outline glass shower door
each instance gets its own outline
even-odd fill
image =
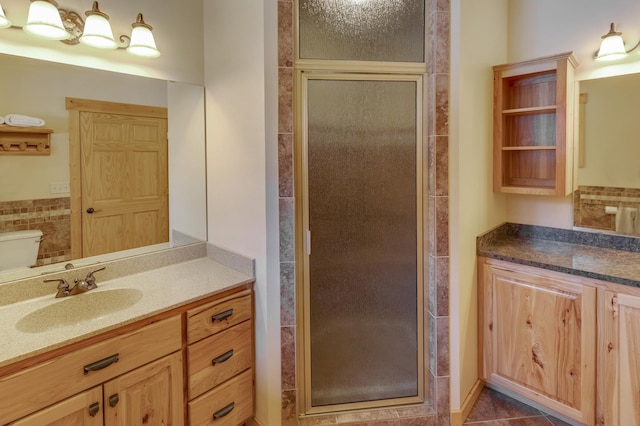
[[[420,76],[310,75],[302,76],[303,109],[305,117],[303,135],[304,236],[306,254],[304,267],[305,361],[306,412],[318,412],[422,401],[423,396],[422,339],[422,294],[421,129],[420,125],[422,84]]]

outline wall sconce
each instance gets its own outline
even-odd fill
[[[0,6],[0,29],[5,28],[7,28],[11,26],[11,22],[7,19],[3,9],[2,8],[1,4]]]
[[[94,1],[91,10],[85,12],[86,22],[78,13],[59,8],[55,0],[31,0],[26,24],[22,27],[14,25],[9,21],[0,4],[0,28],[21,28],[26,32],[35,36],[52,40],[59,40],[66,44],[73,45],[80,43],[93,47],[103,49],[124,49],[133,55],[149,58],[156,58],[161,55],[156,46],[152,31],[152,27],[144,22],[142,14],[138,14],[136,20],[132,25],[132,31],[131,36],[119,35],[120,46],[114,38],[108,15],[99,10],[98,2]]]
[[[621,59],[625,57],[640,45],[640,40],[634,47],[629,50],[626,50],[622,37],[622,33],[615,31],[614,23],[611,23],[609,32],[601,37],[602,39],[599,50],[594,53],[594,58],[599,61],[611,61]]]

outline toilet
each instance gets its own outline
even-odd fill
[[[23,269],[28,269],[36,264],[39,247],[42,236],[42,231],[38,230],[28,230],[26,231],[19,231],[0,233],[0,272]]]

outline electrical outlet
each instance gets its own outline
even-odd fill
[[[68,182],[51,182],[50,185],[50,193],[55,194],[62,194],[69,193],[70,191]]]

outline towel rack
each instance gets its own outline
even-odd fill
[[[0,125],[0,155],[50,155],[50,136],[53,131],[52,129],[40,127],[20,127],[4,125]]]

